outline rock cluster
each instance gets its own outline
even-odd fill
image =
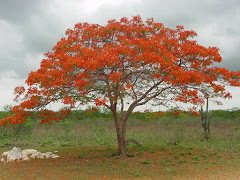
[[[38,150],[32,149],[28,149],[22,150],[19,148],[14,147],[12,150],[5,152],[2,153],[2,156],[0,161],[3,163],[7,162],[20,161],[29,161],[30,159],[41,158],[39,159],[48,158],[56,158],[61,157],[51,152],[42,153],[37,151]],[[54,151],[55,153],[58,151]]]

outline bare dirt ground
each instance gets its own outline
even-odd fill
[[[43,180],[47,179],[54,180],[88,179],[107,180],[121,180],[125,179],[144,180],[240,180],[240,152],[224,152],[204,150],[195,150],[197,149],[187,150],[178,148],[172,149],[153,149],[150,147],[144,151],[134,148],[128,150],[136,156],[125,159],[120,159],[117,157],[113,157],[109,154],[116,152],[117,147],[58,147],[60,158],[54,159],[36,159],[26,162],[17,162],[2,164],[0,164],[0,180],[11,179],[23,180],[30,179]],[[44,153],[47,150],[42,149]]]
[[[207,171],[195,173],[194,175],[192,174],[186,175],[188,174],[186,174],[182,176],[177,178],[179,180],[240,180],[240,168],[238,169],[230,169],[226,168],[228,169],[223,169],[212,171]]]

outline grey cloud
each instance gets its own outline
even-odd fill
[[[59,28],[57,20],[55,20],[51,18],[47,18],[44,14],[43,17],[37,16],[29,22],[28,29],[22,31],[25,40],[24,43],[25,48],[30,52],[40,53],[44,53],[50,50],[51,50],[52,46],[60,39],[60,37],[64,36],[64,32],[63,30]]]
[[[240,46],[240,20],[240,1],[232,0],[224,1],[226,0],[200,0],[202,1],[194,0],[191,1],[187,0],[176,1],[172,0],[167,1],[161,0],[142,0],[141,3],[131,4],[123,4],[121,9],[117,6],[102,6],[93,14],[95,15],[91,18],[97,22],[110,17],[114,19],[119,19],[124,16],[130,17],[133,15],[140,14],[144,19],[153,17],[158,22],[162,22],[167,27],[175,28],[176,25],[184,25],[186,29],[191,29],[196,31],[199,35],[197,39],[203,45],[207,47],[210,46],[217,46],[220,50],[223,60],[221,64],[217,64],[217,66],[224,67],[236,71],[240,70],[240,60],[238,54]]]
[[[186,29],[192,29],[200,32],[198,38],[206,46],[212,46],[211,42],[214,42],[213,46],[219,46],[224,61],[219,66],[224,66],[232,70],[240,70],[238,53],[240,45],[240,28],[239,18],[240,10],[240,1],[234,0],[200,0],[180,0],[171,0],[167,1],[163,0],[122,1],[120,4],[103,4],[94,11],[90,13],[83,11],[81,4],[81,0],[78,8],[70,9],[71,3],[75,3],[79,1],[64,1],[66,8],[58,5],[63,1],[31,0],[0,0],[0,21],[7,22],[13,30],[12,32],[4,32],[3,37],[9,38],[9,43],[4,44],[4,49],[0,50],[0,71],[3,72],[14,69],[20,78],[25,78],[32,67],[27,64],[26,59],[26,54],[30,54],[33,62],[40,63],[39,56],[50,50],[60,38],[64,36],[64,31],[75,23],[86,21],[92,23],[105,24],[110,19],[119,19],[124,16],[130,17],[139,13],[144,19],[153,17],[156,21],[164,23],[165,26],[173,28],[177,25],[184,25]],[[234,44],[230,51],[227,44]],[[210,31],[204,31],[205,28],[210,29]],[[16,37],[21,37],[18,41]],[[14,34],[14,38],[10,37]]]
[[[142,11],[145,14],[154,16],[156,20],[161,21],[168,26],[174,27],[179,24],[187,26],[210,23],[214,22],[217,19],[224,17],[229,14],[234,14],[235,10],[239,8],[240,4],[237,0],[233,1],[229,0],[229,1],[220,0],[216,1],[202,0],[201,1],[197,0],[191,0],[193,1],[185,0],[177,1],[173,0],[165,1],[161,0],[157,1],[153,0],[143,0]]]
[[[44,4],[45,0],[39,0],[35,1],[31,0],[10,0],[6,1],[1,1],[0,12],[0,22],[5,22],[0,25],[0,29],[2,24],[5,28],[5,30],[1,36],[7,40],[2,44],[2,48],[0,50],[0,69],[2,74],[7,71],[14,70],[17,74],[19,78],[25,78],[30,71],[30,66],[25,62],[26,54],[32,54],[32,57],[38,57],[42,54],[50,50],[52,46],[56,43],[61,36],[58,34],[62,31],[58,28],[60,23],[57,20],[56,15],[52,14],[48,11],[48,7],[49,3]],[[35,60],[32,61],[37,61],[39,64],[39,59]]]
[[[24,58],[22,57],[15,57],[13,58],[5,58],[4,61],[0,61],[0,72],[1,70],[0,77],[2,73],[3,75],[13,70],[16,74],[18,76],[14,78],[22,79],[26,79],[26,78],[28,74],[31,70],[25,63],[24,65]]]
[[[50,50],[60,38],[64,36],[64,31],[68,28],[72,28],[75,23],[82,22],[96,23],[104,25],[110,19],[119,19],[125,16],[130,17],[139,13],[144,19],[153,17],[157,22],[162,22],[167,27],[173,28],[177,25],[184,25],[186,29],[190,29],[195,30],[198,34],[197,41],[204,46],[215,46],[219,47],[223,60],[218,66],[227,68],[235,71],[240,70],[240,61],[239,57],[240,41],[240,0],[142,0],[136,0],[102,1],[98,7],[92,4],[94,8],[89,11],[85,5],[92,2],[99,4],[100,1],[94,0],[0,0],[0,68],[1,94],[5,94],[1,98],[0,107],[8,102],[12,92],[12,87],[22,85],[29,72],[38,68],[42,58],[42,54]],[[9,81],[4,76],[10,75],[13,80]],[[236,89],[236,96],[238,91]]]
[[[224,57],[224,56],[222,57],[223,59],[222,63],[219,65],[217,66],[221,67],[224,67],[232,71],[239,71],[240,69],[240,57],[237,55],[235,55],[239,52],[236,52],[236,54],[234,54],[229,57]]]
[[[4,19],[11,22],[16,24],[20,24],[27,21],[30,16],[35,13],[40,13],[40,8],[41,10],[43,3],[47,0],[0,0],[0,5],[1,3],[0,10],[0,19]]]

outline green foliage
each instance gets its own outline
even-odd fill
[[[75,110],[73,111],[63,119],[65,120],[66,119],[70,119],[75,121],[78,120],[83,120],[85,117],[85,111],[81,110],[77,110],[79,111]]]
[[[240,126],[237,126],[233,127],[234,131],[239,131],[240,130]]]
[[[184,159],[183,159],[182,159],[177,162],[179,163],[183,163],[188,161]]]
[[[200,160],[200,156],[199,155],[196,155],[192,156],[192,159],[195,161],[199,161]]]
[[[140,162],[143,164],[151,164],[150,160],[148,159],[144,159]]]
[[[0,136],[3,138],[7,138],[22,139],[31,136],[34,125],[34,123],[32,119],[30,118],[28,118],[24,124],[12,125],[7,126],[9,127],[1,126],[0,129]]]
[[[201,119],[202,123],[202,126],[204,130],[204,137],[207,141],[210,137],[210,119],[208,107],[209,103],[208,102],[208,97],[207,99],[206,108],[205,112],[201,106],[201,108],[200,112],[199,110]]]
[[[13,106],[8,104],[9,105],[4,105],[4,108],[3,106],[4,111],[9,112],[10,112]]]
[[[61,128],[65,131],[65,135],[68,136],[69,136],[70,132],[73,128],[75,124],[74,125],[74,121],[67,119],[62,120],[60,123],[59,121]]]
[[[230,110],[213,110],[210,112],[210,116],[220,120],[227,121],[231,121],[240,120],[240,109],[236,108],[234,108]]]
[[[150,121],[156,118],[152,113],[148,112],[147,113],[135,112],[136,113],[132,113],[129,118],[130,119],[137,119],[146,121]]]
[[[1,145],[0,146],[3,147],[10,145],[11,145],[11,143],[9,139],[3,138],[5,139],[1,139]]]
[[[50,137],[46,137],[48,138],[42,138],[37,142],[42,146],[44,146],[49,144],[53,144],[54,142],[54,140]]]
[[[72,142],[62,142],[60,145],[60,146],[65,147],[70,146],[74,146],[74,143]]]
[[[93,132],[97,134],[98,135],[102,135],[100,134],[105,133],[106,128],[104,126],[100,127],[98,127],[94,125],[93,124],[91,128],[92,132]]]
[[[239,126],[240,122],[238,118],[230,120],[233,125],[227,125],[222,121],[217,118],[211,117],[213,129],[212,132],[212,139],[208,142],[201,142],[202,137],[200,136],[201,132],[199,118],[188,114],[181,114],[176,118],[170,115],[160,117],[156,116],[152,113],[133,113],[128,122],[127,139],[134,139],[142,143],[144,147],[137,147],[134,143],[130,143],[128,147],[129,152],[138,151],[139,155],[145,152],[152,153],[157,152],[153,145],[159,145],[164,151],[170,147],[173,149],[177,147],[189,151],[190,155],[192,149],[197,146],[201,149],[207,147],[219,149],[225,148],[240,149],[240,128]],[[83,146],[110,146],[118,144],[115,132],[114,122],[109,120],[112,118],[109,114],[105,114],[101,109],[97,112],[73,111],[70,116],[59,122],[53,123],[52,125],[44,124],[39,126],[39,120],[28,118],[25,124],[5,127],[5,126],[0,127],[0,142],[1,146],[5,146],[16,143],[14,142],[33,143],[37,142],[42,146],[47,146],[55,144],[59,144],[62,146],[71,146],[75,144]],[[220,129],[218,130],[216,124],[226,125],[224,132]],[[0,112],[0,116],[3,117],[11,112]],[[76,118],[82,115],[80,119]]]
[[[88,119],[95,120],[105,119],[106,120],[111,120],[113,119],[112,116],[111,112],[107,111],[108,110],[101,108],[103,109],[99,109],[101,110],[94,108],[91,107],[87,108],[87,109],[83,111],[84,110],[75,110],[73,111],[64,118],[64,120],[66,119],[70,119],[74,121],[79,121]]]
[[[10,111],[0,111],[0,119],[2,119],[12,114]]]
[[[113,141],[114,140],[107,135],[108,133],[106,131],[106,127],[103,125],[99,126],[93,125],[91,127],[91,131],[93,136],[92,141],[94,141],[94,142],[98,144],[96,145],[101,145],[108,146],[112,144]]]

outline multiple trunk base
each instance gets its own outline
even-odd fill
[[[131,142],[132,142],[139,146],[140,147],[142,147],[142,144],[137,141],[133,139],[130,139],[126,140],[125,146],[126,146]]]
[[[141,143],[134,139],[130,139],[126,140],[124,149],[122,152],[119,148],[119,151],[115,153],[112,154],[112,156],[121,156],[119,157],[123,159],[129,157],[133,157],[133,155],[129,154],[126,153],[126,149],[125,149],[128,144],[131,143],[135,143],[137,146],[142,147],[143,145]]]

